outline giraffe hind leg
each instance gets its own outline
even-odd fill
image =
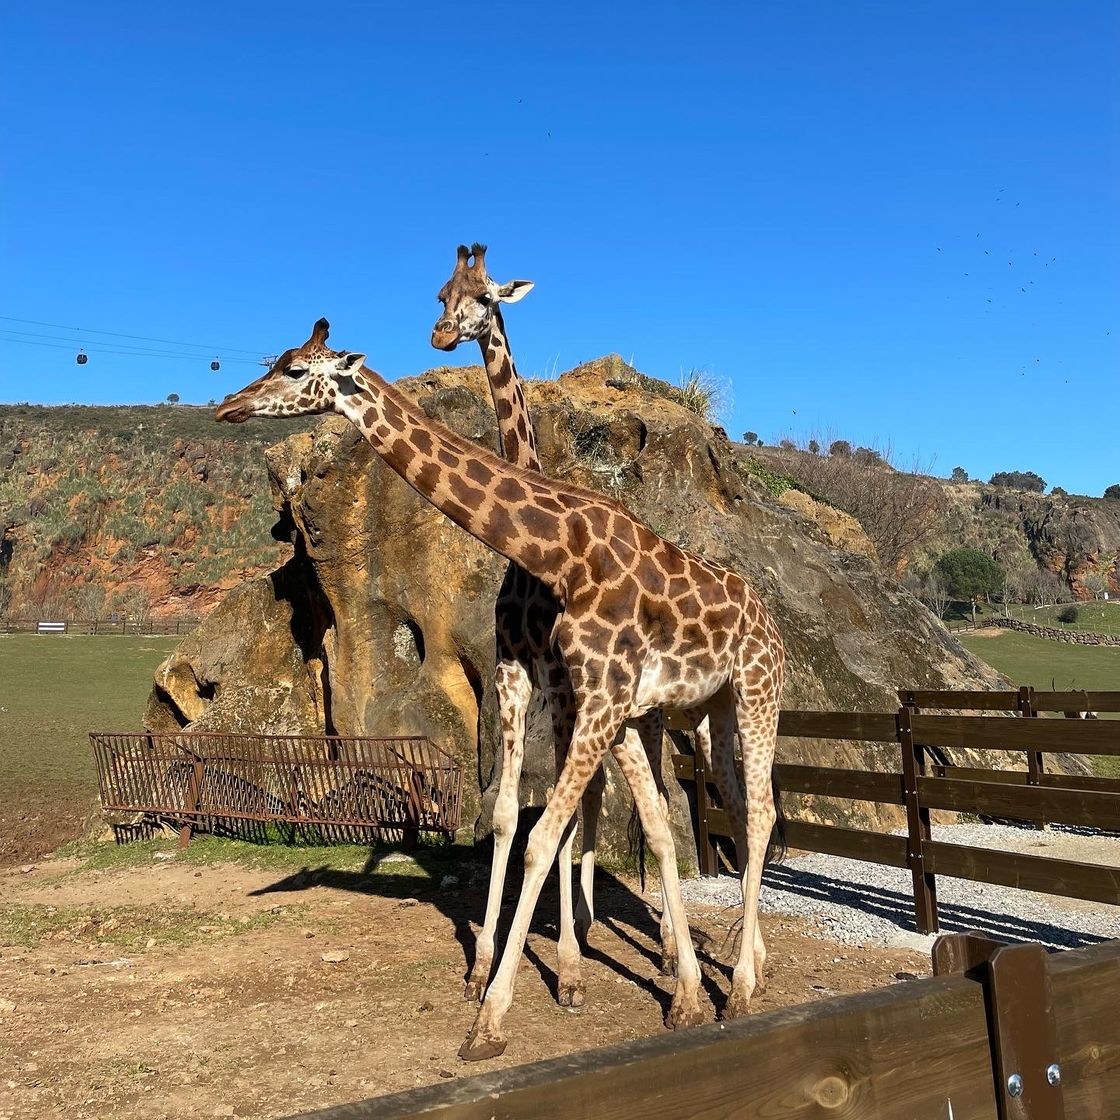
[[[464,988],[464,999],[474,1002],[481,999],[488,983],[493,962],[496,934],[509,856],[517,826],[519,801],[519,788],[524,752],[525,718],[531,694],[531,682],[525,666],[517,660],[504,660],[497,665],[496,680],[503,744],[502,769],[493,814],[494,847],[484,922],[476,940],[474,961]]]

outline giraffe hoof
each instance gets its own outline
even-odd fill
[[[728,1021],[748,1016],[750,1009],[750,996],[743,996],[732,993],[720,1016],[721,1020]]]
[[[501,1038],[490,1038],[482,1037],[472,1030],[458,1051],[458,1056],[461,1060],[469,1062],[487,1060],[501,1056],[506,1049],[507,1041]]]
[[[480,1002],[482,998],[483,994],[484,985],[479,982],[472,979],[467,981],[464,988],[463,999],[468,1002]]]
[[[576,1010],[582,1008],[585,1002],[585,983],[581,980],[572,982],[558,982],[557,1000],[560,1006]]]
[[[660,969],[662,975],[676,978],[678,970],[678,959],[676,955],[667,955],[663,954],[662,957]]]
[[[668,1029],[675,1030],[684,1029],[701,1025],[706,1021],[703,1013],[698,1007],[690,1008],[672,1006],[666,1018],[665,1025]]]

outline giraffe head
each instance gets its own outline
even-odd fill
[[[489,277],[485,264],[486,246],[475,243],[469,248],[464,245],[458,246],[456,265],[451,277],[440,290],[438,298],[445,307],[432,331],[432,346],[447,351],[454,350],[460,342],[477,340],[488,333],[500,303],[516,303],[533,288],[532,281],[516,280],[501,284]]]
[[[339,399],[352,387],[352,374],[361,368],[366,355],[334,351],[326,345],[330,324],[322,317],[315,324],[310,338],[302,346],[285,351],[265,374],[238,392],[226,397],[215,413],[215,420],[241,423],[253,416],[282,417],[321,413],[336,410]]]

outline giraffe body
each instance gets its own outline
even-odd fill
[[[761,601],[741,576],[666,542],[614,500],[512,465],[440,426],[363,364],[364,355],[335,352],[326,346],[328,324],[320,319],[307,344],[284,353],[269,372],[223,402],[215,414],[219,421],[337,411],[351,419],[390,467],[454,522],[537,578],[554,596],[558,607],[550,638],[555,654],[567,668],[574,713],[570,746],[543,814],[529,837],[523,886],[503,956],[460,1055],[471,1060],[501,1053],[506,1044],[502,1020],[512,1001],[517,968],[544,877],[574,819],[574,810],[609,750],[613,753],[631,789],[659,870],[677,954],[677,984],[666,1024],[683,1027],[703,1020],[698,998],[700,975],[681,897],[674,847],[662,798],[636,731],[625,723],[654,709],[679,707],[709,723],[714,774],[727,799],[741,858],[744,911],[743,937],[725,1015],[745,1014],[765,957],[757,925],[757,904],[764,857],[776,815],[770,777],[775,746],[784,655],[780,635]],[[741,745],[742,765],[735,773],[735,738]]]

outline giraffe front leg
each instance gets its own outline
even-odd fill
[[[605,770],[600,766],[591,778],[582,798],[582,847],[580,869],[580,890],[575,913],[575,935],[582,951],[586,953],[590,929],[594,922],[594,882],[598,827],[600,820],[605,782]]]
[[[493,963],[496,934],[509,856],[518,821],[519,785],[523,762],[525,717],[531,693],[531,682],[523,666],[516,662],[501,662],[497,668],[497,688],[503,743],[503,766],[493,813],[494,851],[491,865],[485,919],[475,944],[475,958],[464,988],[464,999],[473,1002],[481,1000],[489,979]]]
[[[500,1056],[508,1043],[503,1028],[504,1017],[512,1003],[516,978],[530,923],[546,874],[556,854],[565,827],[572,817],[588,779],[600,762],[614,735],[614,727],[607,736],[601,733],[579,735],[578,726],[572,748],[543,814],[530,835],[525,857],[525,872],[521,892],[508,937],[496,974],[488,988],[474,1023],[459,1051],[459,1057],[468,1062]]]
[[[560,1006],[575,1009],[582,1008],[585,998],[585,988],[581,968],[581,948],[576,936],[573,912],[573,869],[572,860],[576,820],[574,815],[565,828],[561,843],[557,862],[560,887],[561,912],[558,945],[557,1000]]]

